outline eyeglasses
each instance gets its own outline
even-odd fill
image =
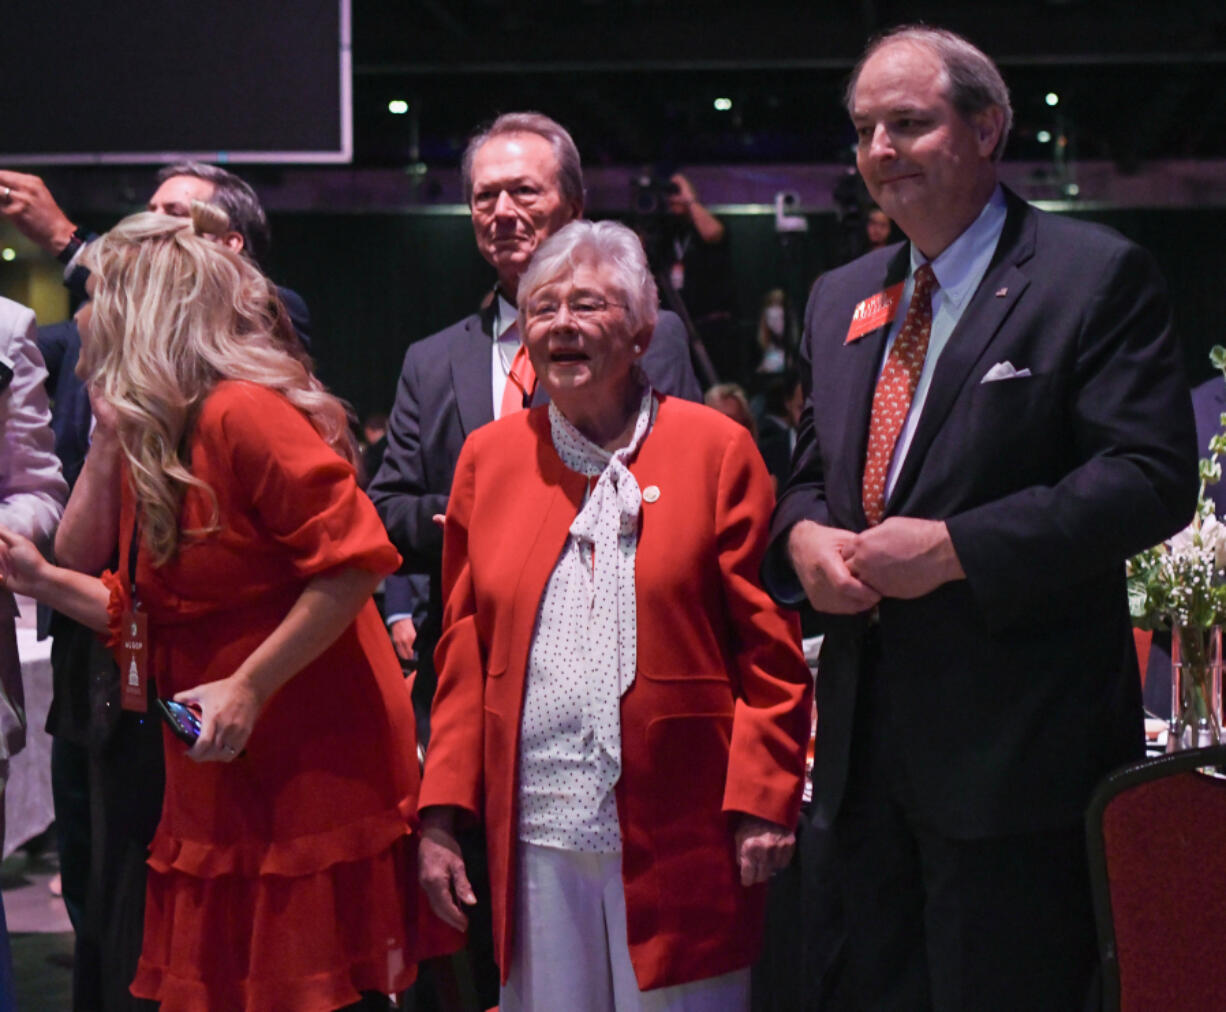
[[[570,315],[579,321],[588,321],[600,316],[613,307],[624,309],[629,308],[624,304],[610,301],[601,296],[585,293],[573,293],[564,300],[547,296],[530,300],[525,309],[525,316],[528,323],[549,322],[555,318],[564,304]]]

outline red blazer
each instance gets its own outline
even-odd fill
[[[718,975],[752,963],[760,945],[764,889],[741,887],[733,849],[734,813],[748,813],[791,827],[798,815],[812,688],[795,621],[772,603],[757,577],[767,538],[773,496],[765,467],[747,431],[711,409],[663,396],[657,418],[630,468],[641,488],[658,487],[657,501],[643,501],[636,567],[638,643],[636,680],[621,701],[623,773],[616,789],[621,831],[629,949],[640,988],[650,989]],[[486,822],[496,953],[505,982],[514,933],[518,747],[527,660],[539,603],[583,499],[587,479],[563,466],[552,445],[546,407],[504,418],[471,434],[460,455],[447,513],[444,553],[444,631],[435,656],[439,675],[420,807],[456,805]]]

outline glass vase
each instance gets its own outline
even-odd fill
[[[1210,627],[1176,626],[1172,634],[1172,703],[1167,752],[1217,745],[1222,741],[1222,626],[1215,625]]]

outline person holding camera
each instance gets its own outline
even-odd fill
[[[681,172],[670,176],[666,219],[660,253],[664,262],[655,266],[666,275],[667,282],[680,298],[708,352],[719,378],[739,382],[747,378],[750,366],[736,334],[737,308],[734,295],[732,263],[724,224],[703,204],[691,182]]]

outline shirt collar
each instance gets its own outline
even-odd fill
[[[496,340],[501,340],[506,333],[517,321],[517,308],[507,300],[499,290],[496,294],[496,308],[494,332]]]
[[[936,258],[931,263],[942,294],[958,310],[978,286],[992,258],[1005,223],[1007,207],[1002,187],[998,184],[976,220]],[[911,273],[928,261],[912,242],[911,247]]]

